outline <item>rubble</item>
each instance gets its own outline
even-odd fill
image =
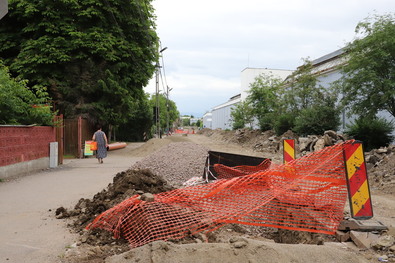
[[[383,147],[379,149],[375,149],[369,152],[365,153],[365,158],[367,165],[370,186],[374,189],[377,189],[387,194],[395,194],[395,144],[387,147]]]
[[[392,246],[395,244],[395,239],[394,237],[390,235],[385,234],[381,236],[376,240],[371,243],[371,247],[375,249],[376,250],[387,250]]]

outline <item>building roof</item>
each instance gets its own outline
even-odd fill
[[[216,110],[229,106],[233,105],[240,102],[241,101],[241,97],[239,93],[238,95],[236,95],[232,97],[226,102],[212,108],[212,111]]]
[[[347,59],[345,55],[344,56],[345,52],[344,48],[342,48],[337,50],[319,58],[312,61],[312,64],[314,68],[312,73],[320,75],[324,74],[337,70],[339,65],[341,65],[345,63]]]
[[[312,61],[313,66],[319,66],[317,65],[325,63],[331,60],[333,60],[343,55],[345,52],[344,48],[342,48],[335,51],[323,56]]]

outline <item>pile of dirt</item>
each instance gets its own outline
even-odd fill
[[[224,142],[237,144],[243,147],[247,148],[251,148],[255,151],[260,152],[270,152],[275,153],[279,151],[280,136],[275,136],[274,131],[268,131],[262,132],[258,130],[243,129],[239,129],[234,131],[217,129],[216,130],[206,129],[202,129],[197,133],[209,137],[214,140],[219,140]],[[284,135],[287,136],[287,134]]]
[[[66,218],[70,219],[69,227],[75,232],[80,234],[80,238],[76,245],[81,248],[77,250],[70,250],[68,257],[71,262],[90,262],[104,258],[110,255],[121,253],[129,249],[127,241],[123,239],[114,239],[111,232],[98,229],[91,231],[86,231],[85,227],[95,219],[100,214],[116,205],[126,199],[138,194],[150,193],[154,194],[169,191],[174,189],[161,177],[154,174],[149,169],[131,169],[118,173],[113,179],[113,183],[109,184],[107,188],[98,193],[91,199],[81,198],[73,209],[69,210],[63,207],[59,207],[55,212],[57,219]]]
[[[217,140],[221,140],[225,142],[238,144],[239,146],[250,148],[255,151],[258,152],[282,153],[282,143],[283,139],[296,139],[296,151],[301,156],[305,155],[311,152],[320,150],[327,146],[331,146],[337,143],[345,142],[345,136],[330,130],[329,131],[325,131],[323,135],[310,135],[306,137],[301,137],[290,130],[277,137],[273,130],[262,132],[258,130],[240,129],[234,131],[217,129],[218,130],[202,129],[199,133]]]
[[[113,179],[113,183],[109,184],[108,187],[95,195],[92,200],[84,198],[81,198],[72,210],[68,210],[63,207],[59,207],[56,211],[56,218],[63,218],[74,217],[74,223],[71,225],[78,231],[82,231],[86,226],[89,223],[98,215],[126,199],[137,194],[150,193],[156,194],[174,189],[161,177],[157,176],[147,169],[138,170],[131,169],[118,173]]]
[[[171,185],[178,188],[182,186],[186,181],[193,177],[201,177],[203,174],[206,158],[208,154],[208,148],[204,147],[204,146],[189,142],[180,141],[180,142],[171,143],[164,146],[153,153],[147,156],[132,166],[133,169],[150,169],[155,174],[163,178]],[[185,137],[179,136],[179,138],[187,138]],[[151,147],[149,143],[147,147]],[[172,139],[178,137],[174,136]]]

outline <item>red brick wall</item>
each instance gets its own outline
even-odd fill
[[[30,127],[0,126],[0,166],[4,166],[8,165],[37,159],[45,157],[49,157],[49,143],[56,141],[55,129],[52,127]]]

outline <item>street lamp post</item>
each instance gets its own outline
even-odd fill
[[[155,117],[156,133],[158,138],[161,138],[160,125],[160,118],[159,113],[160,115],[159,98],[159,69],[160,71],[159,58],[158,61],[156,64],[156,102],[155,113]],[[159,55],[168,48],[166,47],[159,51]]]
[[[169,88],[167,85],[166,98],[167,114],[167,133],[170,134],[169,125],[169,93],[172,89],[173,88]]]

